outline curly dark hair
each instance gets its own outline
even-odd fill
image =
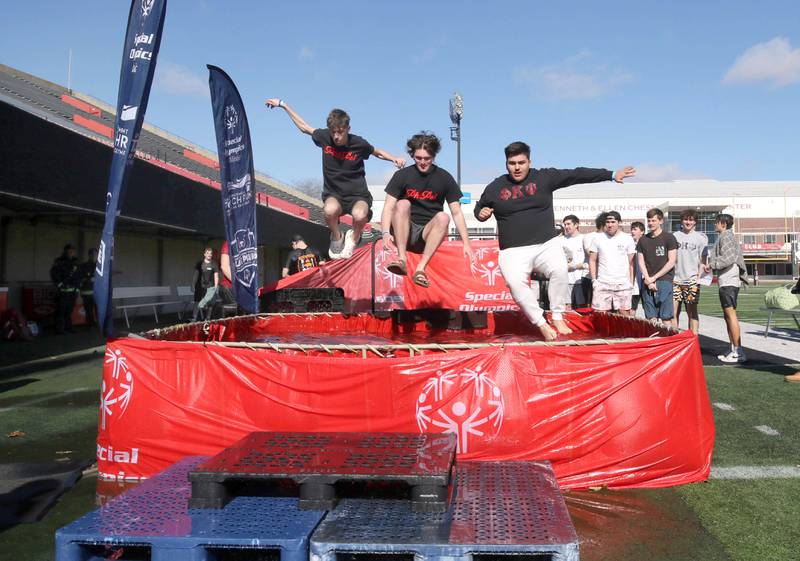
[[[424,149],[434,157],[437,155],[441,148],[441,143],[438,137],[433,133],[429,131],[421,131],[421,132],[412,136],[407,142],[407,151],[409,155],[413,157],[415,150]]]

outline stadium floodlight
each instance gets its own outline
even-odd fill
[[[453,98],[451,98],[449,104],[450,116],[451,122],[455,125],[459,125],[463,117],[463,99],[459,93],[455,91]]]
[[[457,143],[457,184],[461,187],[461,121],[463,118],[463,97],[456,91],[449,102],[449,108],[450,118],[453,125],[450,127],[451,139]]]

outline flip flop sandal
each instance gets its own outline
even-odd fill
[[[413,274],[412,280],[414,283],[422,287],[426,288],[430,285],[426,273],[423,271],[418,271]]]
[[[401,260],[395,260],[388,265],[387,268],[388,271],[396,275],[403,276],[407,276],[407,267],[405,262]]]

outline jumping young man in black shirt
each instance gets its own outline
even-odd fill
[[[431,133],[422,131],[407,141],[408,152],[416,164],[397,171],[385,188],[386,197],[381,220],[384,243],[388,245],[393,234],[399,257],[387,266],[388,271],[398,275],[407,275],[406,252],[423,253],[411,280],[419,286],[427,287],[429,282],[424,269],[448,233],[450,217],[443,210],[446,201],[463,244],[464,255],[474,261],[474,255],[469,241],[468,232],[460,203],[462,192],[451,174],[433,163],[441,147],[439,139]]]
[[[497,178],[487,186],[475,207],[475,217],[482,222],[494,215],[497,221],[500,251],[498,262],[502,274],[514,299],[529,320],[540,329],[545,340],[555,340],[558,334],[571,333],[563,319],[566,303],[568,280],[566,257],[554,230],[553,191],[570,185],[614,180],[619,183],[635,174],[634,168],[628,167],[615,172],[605,169],[578,168],[570,170],[560,170],[551,168],[531,169],[530,148],[525,142],[510,143],[505,149],[507,174]],[[550,279],[548,293],[555,330],[547,324],[537,300],[536,291],[530,287],[531,272],[539,273]]]
[[[374,147],[362,137],[350,133],[350,119],[348,114],[340,109],[332,109],[327,120],[327,129],[313,128],[289,106],[282,100],[275,98],[266,100],[266,106],[283,108],[300,131],[311,136],[315,144],[322,149],[324,217],[331,232],[329,255],[334,259],[350,257],[360,240],[364,226],[371,218],[372,197],[368,190],[365,175],[364,161],[373,155],[380,159],[393,162],[398,169],[404,168],[405,162],[404,158],[394,156],[385,151]],[[344,214],[351,214],[354,227],[343,236],[339,226],[339,217]]]

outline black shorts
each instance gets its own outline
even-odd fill
[[[335,198],[339,203],[342,209],[341,215],[352,215],[352,210],[356,203],[360,201],[365,201],[369,209],[368,212],[367,221],[371,221],[373,215],[372,208],[373,199],[371,194],[369,192],[343,196],[333,193],[327,192],[323,192],[322,197],[323,203],[330,197]]]
[[[410,229],[406,247],[406,251],[414,253],[424,253],[425,241],[423,237],[424,226],[423,226],[410,221]],[[390,230],[390,234],[394,235],[393,226]]]
[[[739,287],[731,286],[723,286],[719,288],[719,297],[721,305],[723,309],[730,307],[736,309],[739,289]]]
[[[586,308],[591,307],[592,297],[592,283],[590,277],[582,277],[572,285],[571,298],[571,306],[574,308]]]

